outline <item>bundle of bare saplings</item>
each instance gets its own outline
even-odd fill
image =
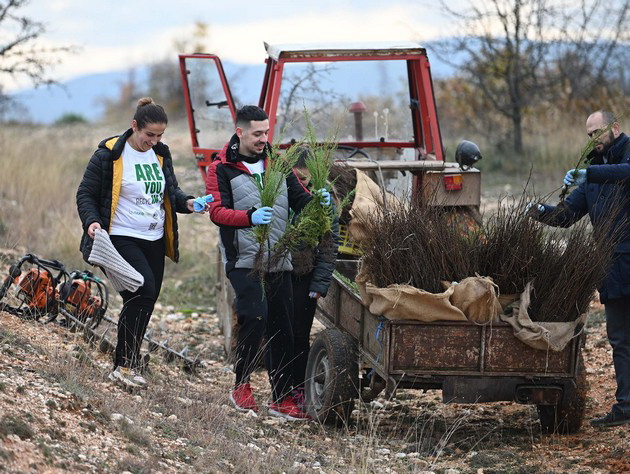
[[[523,210],[532,197],[524,193],[520,198],[500,199],[497,210],[474,230],[463,232],[452,218],[452,210],[443,206],[429,206],[413,198],[405,205],[389,209],[377,208],[363,223],[367,237],[363,242],[362,272],[373,285],[382,288],[398,284],[405,284],[433,293],[442,292],[446,286],[444,282],[460,281],[473,275],[490,277],[498,287],[499,294],[515,301],[531,281],[532,287],[528,311],[532,321],[547,322],[562,322],[573,321],[586,312],[596,289],[602,282],[612,258],[625,217],[620,214],[623,204],[621,197],[608,201],[616,203],[592,231],[586,218],[567,229],[550,228],[528,217]]]

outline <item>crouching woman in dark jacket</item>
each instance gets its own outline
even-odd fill
[[[176,213],[192,213],[194,196],[187,195],[179,187],[173,170],[172,159],[169,149],[161,140],[168,121],[165,111],[150,98],[139,99],[130,129],[123,134],[102,140],[89,162],[76,195],[78,211],[84,231],[80,246],[84,260],[88,261],[96,231],[102,229],[107,232],[115,249],[144,279],[144,284],[135,291],[122,290],[123,305],[118,322],[118,334],[113,371],[108,378],[129,388],[144,388],[148,382],[137,372],[141,344],[162,285],[165,255],[176,263],[179,257]]]

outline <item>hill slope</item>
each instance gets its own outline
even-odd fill
[[[399,391],[398,400],[378,400],[356,412],[349,427],[324,427],[315,422],[292,424],[261,414],[257,418],[236,412],[226,402],[233,376],[221,354],[222,348],[215,314],[185,314],[160,309],[151,324],[179,344],[189,343],[197,354],[204,354],[204,365],[196,376],[189,376],[175,366],[155,358],[150,362],[149,389],[130,395],[107,381],[111,359],[83,341],[80,333],[72,333],[58,325],[25,320],[0,312],[0,472],[320,472],[462,472],[619,472],[630,469],[628,427],[598,432],[587,426],[576,436],[541,436],[534,408],[506,403],[479,405],[443,405],[437,392]],[[612,399],[613,381],[601,316],[591,326],[585,355],[592,389],[589,397],[588,416],[601,412]],[[257,372],[252,382],[261,403],[269,396],[265,374]]]

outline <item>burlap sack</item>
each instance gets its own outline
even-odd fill
[[[498,321],[498,317],[502,312],[502,307],[497,296],[498,286],[488,277],[475,276],[466,278],[453,286],[453,292],[450,298],[451,303],[458,308],[464,313],[468,320],[481,324],[485,324],[494,321]]]
[[[570,322],[533,322],[528,314],[528,308],[530,304],[530,294],[533,287],[532,282],[529,282],[521,296],[520,304],[518,308],[513,308],[511,315],[501,315],[500,319],[508,323],[512,326],[515,337],[531,347],[537,349],[561,352],[575,335],[576,327],[583,324],[586,318],[586,314],[584,314],[574,321]]]
[[[481,277],[471,277],[463,280],[459,283],[451,283],[443,293],[432,293],[407,285],[396,284],[390,285],[386,288],[379,288],[370,283],[362,267],[355,280],[358,285],[363,302],[373,314],[382,315],[390,319],[409,319],[427,322],[436,321],[468,321],[466,311],[471,315],[473,321],[483,323],[495,320],[501,309],[496,296],[495,286],[490,279]]]
[[[348,228],[351,238],[354,242],[359,243],[366,238],[366,231],[363,223],[373,214],[384,207],[384,195],[385,197],[385,204],[389,210],[401,205],[401,201],[392,194],[388,192],[384,192],[364,171],[356,170],[357,178],[357,183],[355,189],[355,197],[350,212],[351,219],[348,224]]]

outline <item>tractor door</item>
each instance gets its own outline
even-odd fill
[[[206,54],[194,54],[190,55],[179,55],[180,67],[186,109],[193,147],[193,151],[203,178],[205,179],[206,169],[234,132],[235,106],[220,59],[216,55]]]

